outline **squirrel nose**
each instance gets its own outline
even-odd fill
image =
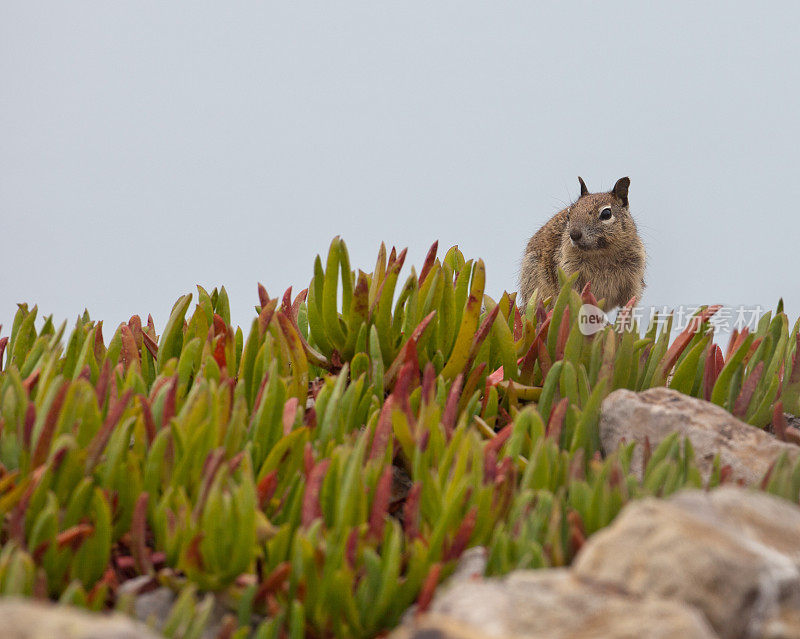
[[[576,242],[580,240],[582,236],[582,232],[580,230],[576,229],[572,229],[569,234],[571,239]]]

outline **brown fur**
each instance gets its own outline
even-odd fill
[[[645,285],[644,280],[646,253],[629,210],[628,196],[629,178],[621,178],[609,193],[590,193],[580,176],[581,195],[576,202],[557,213],[533,235],[526,246],[520,273],[520,305],[524,307],[538,288],[540,299],[557,295],[559,290],[557,271],[559,267],[568,275],[579,272],[575,286],[580,291],[588,281],[597,300],[605,299],[605,310],[625,305],[633,296],[640,300]],[[606,223],[600,219],[600,212],[607,207],[611,209],[612,219]]]

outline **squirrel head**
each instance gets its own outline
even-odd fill
[[[567,222],[562,243],[562,252],[587,258],[595,251],[604,252],[624,243],[625,238],[636,234],[636,227],[629,210],[628,193],[630,180],[627,176],[619,179],[609,193],[589,193],[583,179],[579,177],[581,193],[577,201],[567,208]]]

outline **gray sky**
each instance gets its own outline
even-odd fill
[[[234,322],[249,326],[260,280],[274,297],[290,285],[306,288],[315,258],[337,233],[347,241],[353,266],[372,270],[380,241],[409,248],[409,262],[418,266],[434,239],[486,261],[490,295],[516,289],[520,255],[531,233],[578,194],[577,174],[594,190],[609,189],[623,175],[631,176],[630,205],[649,253],[647,305],[715,303],[773,306],[782,295],[792,318],[800,311],[798,180],[800,12],[796,3],[655,3],[387,2],[44,2],[7,0],[0,5],[0,319],[7,336],[17,302],[26,301],[71,323],[84,306],[107,326],[106,335],[132,314],[153,314],[160,332],[174,300],[200,283],[209,289],[224,283],[231,297]]]

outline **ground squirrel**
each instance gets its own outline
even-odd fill
[[[521,267],[519,292],[523,309],[537,288],[541,298],[558,295],[557,268],[563,269],[568,276],[579,271],[576,287],[580,291],[588,281],[597,300],[604,299],[606,311],[625,304],[633,297],[640,299],[643,290],[646,253],[629,210],[628,193],[630,178],[620,178],[609,193],[589,193],[583,179],[579,177],[581,192],[576,202],[557,213],[533,235],[526,247]]]

